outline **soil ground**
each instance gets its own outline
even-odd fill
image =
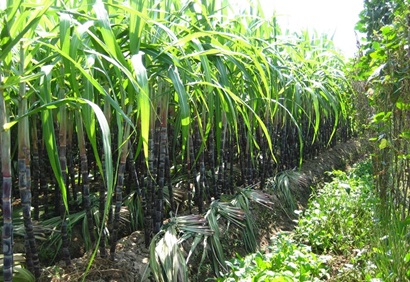
[[[116,281],[127,282],[141,281],[144,276],[144,272],[148,270],[148,260],[149,254],[148,249],[144,247],[144,238],[142,232],[137,231],[119,240],[117,247],[114,261],[107,259],[101,259],[97,255],[87,275],[86,281],[99,282],[108,281],[112,282]],[[293,189],[292,193],[299,209],[302,209],[306,206],[311,194],[311,187],[320,187],[320,183],[327,180],[325,172],[335,170],[333,169],[345,170],[352,164],[366,155],[367,145],[367,141],[354,139],[347,142],[339,144],[316,157],[315,159],[304,162],[301,169],[302,177],[306,180],[308,185],[302,185],[297,188]],[[295,224],[295,217],[286,212],[281,206],[280,200],[274,197],[275,208],[271,211],[256,204],[252,207],[252,212],[259,227],[259,245],[262,251],[269,245],[270,239],[273,235],[279,231],[291,231]],[[60,262],[55,265],[43,269],[43,273],[40,281],[80,281],[90,259],[90,254],[86,253],[83,257],[72,260],[72,265],[66,267],[64,262]],[[244,251],[243,246],[239,245],[231,249],[232,256],[237,252],[242,255]],[[203,282],[209,273],[206,270],[200,276]],[[192,278],[192,281],[199,281],[199,278]]]

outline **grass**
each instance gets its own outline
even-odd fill
[[[280,233],[274,237],[267,253],[260,252],[244,257],[238,257],[227,263],[231,271],[216,281],[367,281],[408,281],[410,277],[410,246],[409,242],[410,218],[401,221],[398,216],[392,216],[386,219],[381,216],[379,201],[374,190],[372,168],[372,164],[369,160],[358,164],[348,173],[337,171],[332,172],[334,179],[314,195],[306,209],[300,213],[298,224],[293,233]]]

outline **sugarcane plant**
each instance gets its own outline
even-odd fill
[[[131,2],[47,0],[40,4],[33,0],[21,0],[16,4],[9,0],[1,11],[0,74],[3,106],[2,152],[4,212],[14,196],[21,199],[27,231],[27,266],[38,274],[36,248],[30,228],[30,218],[58,225],[50,232],[50,243],[58,247],[56,257],[70,264],[70,233],[80,226],[86,250],[104,257],[108,254],[106,246],[110,245],[110,258],[115,260],[117,240],[120,234],[121,212],[128,206],[133,229],[140,228],[144,230],[146,246],[161,241],[163,235],[173,239],[182,222],[174,218],[182,213],[196,215],[185,219],[190,222],[207,220],[214,231],[197,231],[202,241],[212,245],[214,271],[222,270],[224,256],[218,244],[217,218],[232,212],[238,216],[229,218],[241,229],[249,230],[245,236],[249,249],[253,249],[255,236],[250,232],[252,225],[239,223],[250,216],[246,210],[248,203],[243,197],[228,205],[223,200],[237,194],[237,186],[247,185],[257,189],[264,189],[269,185],[268,178],[282,171],[297,168],[306,157],[314,157],[322,150],[350,137],[351,128],[349,98],[349,85],[342,72],[344,65],[328,37],[306,32],[295,34],[280,30],[275,20],[265,20],[259,3],[246,10],[237,10],[227,1],[138,1]],[[4,244],[11,242],[11,217],[4,213]],[[10,129],[16,124],[19,129],[16,133],[17,155],[11,154]],[[11,176],[19,180],[21,196],[8,190],[12,182]],[[8,260],[3,273],[11,274],[12,250],[6,249]],[[9,161],[18,163],[19,172],[13,172]],[[168,277],[185,279],[179,271]],[[29,213],[31,192],[33,215]],[[171,219],[172,224],[163,227],[164,222]],[[154,255],[168,263],[168,258]]]
[[[12,186],[11,163],[11,155],[10,132],[2,130],[8,122],[7,109],[2,88],[0,88],[0,124],[2,129],[0,137],[1,153],[1,161],[2,191],[2,210],[3,220],[2,239],[3,261],[3,275],[4,281],[12,281],[13,273],[13,237],[12,206],[11,202],[12,198]],[[3,74],[0,74],[0,79],[3,79]]]

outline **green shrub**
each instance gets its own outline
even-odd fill
[[[328,268],[326,264],[328,256],[318,256],[311,251],[310,247],[305,245],[296,243],[289,235],[283,233],[273,238],[268,254],[259,252],[245,257],[239,257],[226,263],[231,268],[231,272],[223,277],[216,281],[320,281],[328,277]]]
[[[374,208],[378,201],[373,193],[370,167],[370,163],[363,163],[356,168],[350,174],[340,171],[331,172],[335,179],[331,182],[326,184],[318,193],[298,221],[298,225],[295,230],[295,238],[306,244],[311,245],[314,251],[320,253],[332,251],[337,254],[349,254],[355,249],[360,249],[367,245],[369,234],[374,224],[375,212]]]
[[[247,256],[243,258],[239,257],[227,263],[232,271],[217,281],[321,281],[325,280],[338,281],[410,281],[410,217],[404,217],[400,214],[395,214],[385,217],[386,213],[380,207],[380,202],[373,188],[372,164],[369,160],[356,165],[349,173],[338,171],[331,172],[334,177],[332,182],[326,184],[311,200],[307,208],[303,213],[299,212],[298,224],[293,233],[281,234],[274,238],[267,254],[258,253]]]

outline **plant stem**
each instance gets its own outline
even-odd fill
[[[5,282],[11,282],[13,274],[13,232],[12,209],[11,199],[12,195],[11,159],[10,146],[10,130],[4,130],[3,127],[8,121],[8,113],[5,102],[3,88],[0,86],[0,139],[2,183],[2,209],[3,213],[2,244],[4,258],[3,261],[3,278]],[[2,74],[0,71],[0,85],[2,85]]]

